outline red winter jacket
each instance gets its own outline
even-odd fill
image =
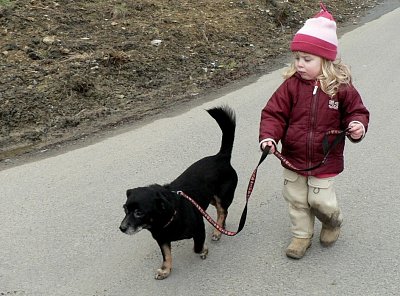
[[[351,85],[343,85],[332,99],[317,86],[315,81],[304,80],[297,73],[285,80],[268,101],[261,114],[259,137],[260,143],[270,138],[277,143],[282,141],[282,153],[288,161],[296,167],[301,169],[314,166],[323,159],[322,141],[326,132],[332,130],[345,130],[351,121],[357,121],[363,124],[366,132],[368,127],[369,119],[369,113],[356,89]],[[338,174],[344,170],[344,159],[343,155],[344,145],[344,140],[331,151],[325,164],[314,170],[304,173],[309,175]],[[333,141],[335,135],[329,136],[329,142]],[[356,142],[362,139],[351,141]],[[283,166],[289,168],[282,163]]]

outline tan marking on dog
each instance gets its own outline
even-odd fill
[[[204,245],[202,252],[200,254],[200,258],[204,260],[205,259],[207,258],[208,253],[208,249],[206,245]]]
[[[217,224],[221,226],[221,227],[225,227],[226,216],[226,212],[225,211],[222,207],[221,204],[221,200],[216,196],[215,195],[213,200],[212,198],[211,204],[214,205],[217,211]],[[213,241],[217,241],[220,240],[221,236],[222,235],[220,231],[215,228],[214,229],[212,239]]]
[[[155,279],[160,280],[167,278],[170,274],[172,269],[172,257],[171,248],[167,245],[163,245],[162,248],[162,252],[165,258],[160,269],[158,269],[156,275],[155,274]]]

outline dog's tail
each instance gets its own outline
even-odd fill
[[[234,110],[227,106],[222,106],[220,107],[216,107],[206,110],[216,121],[220,127],[222,131],[222,140],[220,149],[219,154],[225,154],[230,156],[232,152],[234,140],[236,124],[236,118]]]

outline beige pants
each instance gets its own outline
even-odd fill
[[[284,168],[284,182],[283,195],[289,206],[289,212],[293,236],[299,238],[312,238],[314,231],[314,225],[315,217],[328,227],[336,227],[341,225],[343,219],[341,213],[336,197],[335,191],[333,187],[334,182],[334,178],[320,178],[303,176]]]

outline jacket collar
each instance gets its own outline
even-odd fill
[[[304,83],[310,85],[315,85],[315,80],[307,80],[302,78],[300,74],[296,72],[296,73],[292,75]]]

